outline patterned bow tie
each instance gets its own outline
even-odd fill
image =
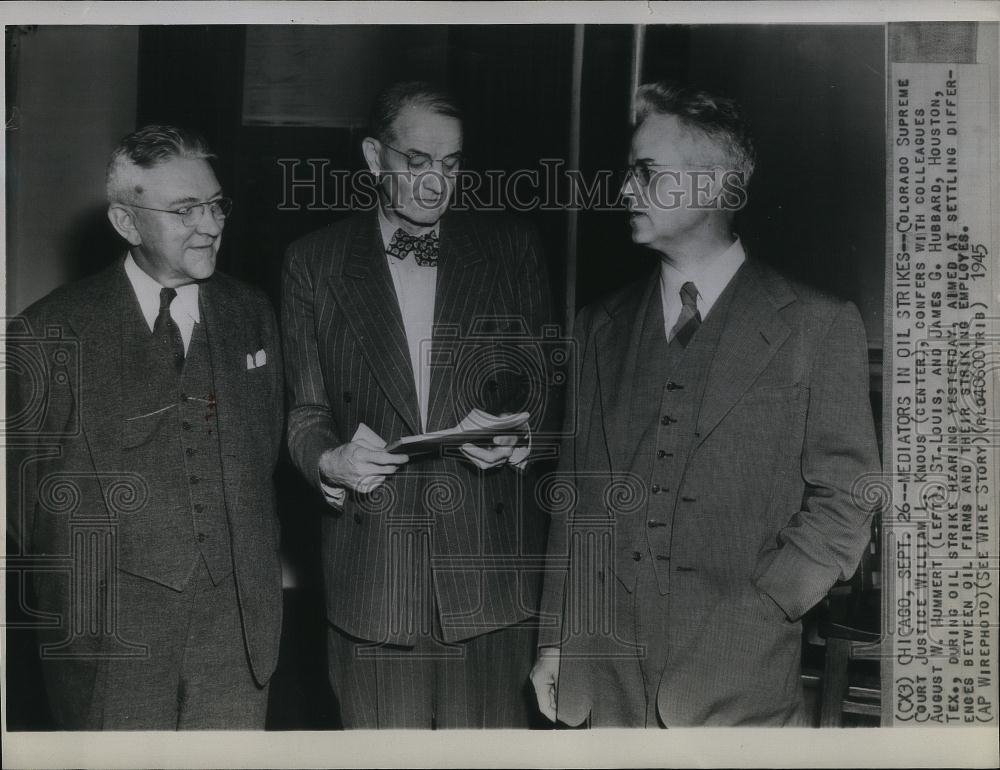
[[[397,229],[386,249],[386,253],[401,260],[406,258],[409,253],[414,253],[417,264],[425,266],[436,266],[439,252],[439,243],[437,233],[432,231],[419,236],[410,235],[401,229]]]

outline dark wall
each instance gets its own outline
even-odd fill
[[[882,348],[884,261],[884,90],[885,86],[883,28],[877,25],[865,27],[748,25],[688,26],[648,26],[642,72],[644,81],[665,79],[701,87],[739,100],[758,146],[757,170],[749,188],[749,205],[737,216],[737,228],[750,253],[790,275],[856,302],[864,318],[871,348]],[[610,162],[624,165],[629,135],[621,121],[599,118],[602,111],[622,115],[627,106],[628,28],[588,27],[584,117],[584,162],[591,167]],[[651,263],[649,253],[632,247],[623,216],[611,213],[581,216],[579,303],[583,304],[609,288],[627,282]]]

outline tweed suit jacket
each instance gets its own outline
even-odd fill
[[[482,472],[453,453],[437,458],[411,460],[369,496],[349,493],[342,509],[328,505],[322,524],[327,614],[331,622],[354,637],[381,642],[410,644],[433,590],[446,640],[457,642],[537,615],[541,571],[525,569],[524,553],[542,554],[544,518],[524,503],[527,477],[509,466]],[[322,452],[350,441],[362,422],[388,442],[421,432],[417,396],[402,318],[384,253],[376,212],[365,212],[311,234],[291,245],[284,264],[282,318],[290,402],[288,442],[292,459],[309,483],[319,487],[318,463]],[[552,311],[545,270],[534,231],[506,216],[450,212],[441,219],[427,431],[452,427],[475,406],[493,413],[527,410],[533,395],[545,395],[547,384],[504,365],[504,350],[534,355],[533,339]],[[533,409],[533,429],[539,430],[540,409]]]
[[[670,725],[788,724],[799,718],[800,616],[819,601],[837,579],[850,577],[869,538],[870,511],[859,500],[857,484],[880,469],[868,396],[867,351],[863,327],[855,306],[791,282],[761,264],[748,261],[733,280],[738,281],[705,384],[690,452],[673,460],[682,464],[668,556],[658,567],[669,571],[667,658],[657,697],[660,718]],[[589,586],[605,597],[604,613],[616,602],[630,601],[639,564],[624,516],[628,501],[606,491],[622,481],[630,440],[642,427],[629,425],[629,396],[646,302],[659,301],[656,274],[581,311],[575,328],[582,359],[578,389],[579,432],[563,444],[559,474],[573,481],[573,500],[552,518],[544,594],[541,645],[561,647],[558,718],[573,725],[585,719],[595,703],[643,697],[641,677],[635,692],[620,693],[607,684],[601,662],[629,650],[626,633],[587,633],[580,616],[580,597]],[[606,551],[583,564],[574,554],[572,530],[594,529],[613,532]],[[639,606],[638,615],[655,610]]]
[[[100,273],[58,289],[28,308],[8,328],[8,354],[14,363],[8,370],[8,416],[18,416],[8,427],[8,527],[33,573],[37,610],[65,620],[78,608],[66,573],[48,569],[73,552],[73,523],[95,524],[113,538],[117,569],[178,589],[171,560],[192,559],[191,543],[177,545],[159,525],[155,511],[145,511],[142,475],[123,471],[122,451],[128,441],[123,403],[123,323],[128,305],[137,301],[120,260]],[[273,309],[263,293],[218,272],[198,289],[213,370],[226,512],[245,638],[253,675],[260,684],[267,682],[276,665],[281,622],[281,571],[278,553],[279,532],[272,475],[281,444],[283,425],[283,388],[279,337]],[[106,634],[76,640],[78,650],[95,653],[95,659],[59,668],[67,699],[86,698],[98,675],[100,655],[118,643]],[[102,598],[115,610],[112,573],[103,573],[104,561],[73,565],[76,570],[97,572]],[[267,365],[248,370],[245,356],[266,350]],[[143,528],[116,539],[115,528]],[[67,703],[54,698],[53,707],[61,710]],[[67,624],[51,633],[67,635]]]

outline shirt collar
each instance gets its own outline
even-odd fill
[[[388,247],[396,230],[400,228],[389,221],[384,212],[382,205],[377,208],[381,235],[384,249]],[[440,221],[437,221],[429,232],[433,232],[440,237]]]
[[[665,260],[661,261],[660,281],[664,295],[672,299],[677,297],[684,282],[692,281],[698,289],[698,308],[704,318],[746,259],[745,251],[738,236],[727,249],[713,257],[702,260],[690,270],[684,271]]]
[[[145,319],[152,331],[159,312],[161,284],[139,267],[130,252],[124,262],[124,269],[138,300]],[[196,282],[176,287],[177,296],[171,304],[171,316],[187,316],[195,323],[200,323],[200,313],[198,301],[199,286]]]

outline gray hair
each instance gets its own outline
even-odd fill
[[[637,129],[649,115],[670,115],[676,117],[685,128],[697,132],[717,145],[727,156],[732,169],[740,173],[744,186],[748,183],[755,167],[755,149],[741,110],[734,100],[712,94],[706,91],[661,81],[641,85],[637,92]]]
[[[176,158],[210,159],[215,157],[204,138],[195,132],[173,126],[155,124],[146,126],[124,137],[112,153],[106,170],[106,193],[109,202],[120,201],[123,195],[142,192],[141,188],[135,189],[128,187],[129,168],[149,169]]]

